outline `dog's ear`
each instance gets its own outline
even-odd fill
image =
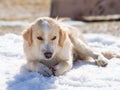
[[[63,47],[64,43],[66,39],[66,32],[61,29],[59,31],[59,46],[62,47]]]
[[[22,32],[23,37],[28,43],[30,47],[32,44],[32,29],[30,25],[27,29]]]

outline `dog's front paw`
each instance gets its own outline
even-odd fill
[[[48,77],[52,75],[52,70],[51,70],[46,66],[42,64],[39,64],[37,65],[38,69],[37,67],[37,72],[38,72],[43,75]]]
[[[108,60],[108,59],[103,56],[100,55],[96,61],[95,63],[99,66],[100,66],[104,67],[107,66],[109,61]]]
[[[55,69],[51,70],[53,71],[53,75],[55,76],[59,76],[63,74],[65,72],[60,68],[58,68],[57,66],[53,68]]]
[[[64,73],[59,72],[61,71],[55,70],[54,72],[54,76],[59,76],[63,74]]]
[[[49,76],[48,77],[52,75],[53,74],[51,70],[49,68],[45,68],[42,70],[42,74],[45,76]]]

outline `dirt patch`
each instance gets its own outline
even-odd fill
[[[76,25],[76,27],[80,29],[83,33],[99,33],[110,34],[116,36],[120,36],[120,22],[100,22],[96,23],[87,23],[83,25]]]
[[[26,21],[31,20],[31,21],[33,20],[40,16],[49,16],[50,10],[50,6],[51,0],[11,0],[13,1],[9,0],[0,0],[0,20],[10,20],[8,21],[13,20],[11,21],[16,20],[28,20]]]
[[[2,35],[10,33],[14,33],[15,34],[20,35],[22,31],[23,31],[25,27],[21,26],[0,26],[0,35]]]

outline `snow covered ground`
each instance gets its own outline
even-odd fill
[[[111,59],[107,67],[99,67],[90,62],[86,62],[80,61],[75,63],[73,68],[70,71],[63,75],[58,77],[53,77],[55,76],[49,77],[45,77],[41,75],[38,73],[32,72],[28,72],[25,68],[25,63],[26,63],[22,47],[23,41],[21,36],[18,36],[14,34],[7,34],[3,36],[0,36],[0,90],[120,90],[120,59],[115,58]],[[101,34],[85,34],[85,37],[88,41],[91,46],[99,46],[105,49],[110,50],[116,50],[120,51],[120,38],[114,37],[109,35]]]
[[[28,22],[22,21],[1,21],[0,19],[0,26],[25,26],[29,24]]]

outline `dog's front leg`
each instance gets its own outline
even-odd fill
[[[76,50],[77,51],[84,56],[88,57],[92,57],[95,61],[98,66],[106,66],[108,63],[108,59],[104,57],[101,53],[98,53],[92,50],[91,48],[78,38],[71,36],[70,37],[70,38]]]
[[[55,76],[58,76],[63,74],[67,71],[69,71],[72,67],[72,63],[68,61],[61,61],[61,62],[57,64],[54,68],[55,71],[54,72]]]
[[[37,61],[28,61],[26,67],[29,71],[38,72],[41,74],[43,74],[45,76],[51,76],[52,75],[52,71],[45,65]]]

